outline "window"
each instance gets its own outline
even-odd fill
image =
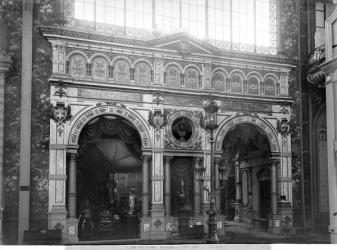
[[[75,10],[74,15],[75,19],[95,22],[97,31],[108,31],[117,32],[116,28],[111,28],[112,25],[123,28],[122,34],[130,36],[142,36],[149,34],[153,31],[157,31],[164,34],[182,31],[185,31],[198,38],[205,38],[211,43],[220,48],[251,52],[270,54],[276,54],[276,0],[75,0]]]

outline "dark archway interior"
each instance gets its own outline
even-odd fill
[[[96,118],[89,122],[82,131],[80,136],[79,143],[80,147],[79,151],[77,177],[77,213],[80,219],[79,224],[79,237],[86,240],[93,238],[94,240],[99,239],[132,238],[137,238],[139,229],[138,222],[138,218],[141,214],[141,185],[142,181],[141,164],[141,140],[138,132],[134,126],[128,121],[117,116],[108,115]],[[82,221],[87,217],[86,222]]]
[[[227,175],[227,180],[225,184],[225,188],[221,192],[222,197],[221,198],[221,209],[223,214],[226,214],[227,219],[233,219],[235,213],[233,204],[235,199],[235,174],[234,163],[233,159],[238,156],[240,161],[265,158],[269,156],[271,152],[270,145],[267,137],[261,129],[256,126],[251,124],[247,124],[243,123],[235,126],[228,132],[224,139],[222,148],[223,150],[223,156],[224,164],[230,168]]]

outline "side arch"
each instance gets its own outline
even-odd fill
[[[72,51],[66,55],[66,61],[69,61],[72,56],[78,54],[84,57],[85,58],[87,63],[89,62],[89,59],[87,55],[83,52],[79,50],[75,50],[73,51]]]
[[[251,116],[243,115],[245,116],[236,116],[224,121],[219,127],[219,128],[215,136],[215,148],[217,151],[221,151],[222,147],[223,141],[230,129],[239,124],[246,123],[248,123],[256,126],[262,130],[267,137],[270,145],[271,151],[272,153],[276,152],[280,152],[280,147],[277,136],[275,130],[271,124],[264,120],[263,119]]]
[[[108,56],[102,53],[95,53],[88,59],[88,63],[92,63],[93,59],[98,58],[96,57],[100,57],[104,58],[107,62],[109,66],[112,66],[111,62]]]
[[[142,148],[151,148],[151,139],[149,131],[145,121],[141,117],[140,115],[133,111],[123,106],[119,105],[104,105],[98,106],[90,107],[84,110],[82,114],[78,115],[76,120],[70,130],[68,141],[68,146],[77,146],[80,135],[82,130],[89,121],[99,116],[106,115],[114,115],[122,117],[126,119],[134,125],[138,132],[140,136],[142,144]]]

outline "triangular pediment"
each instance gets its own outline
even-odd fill
[[[217,49],[213,46],[207,42],[193,37],[188,34],[189,33],[177,33],[160,37],[149,41],[148,42],[151,47],[173,51],[183,55],[183,56],[187,56],[191,54],[206,54],[211,55],[215,53]]]

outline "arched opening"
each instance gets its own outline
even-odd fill
[[[82,130],[79,139],[79,152],[77,164],[77,216],[79,219],[78,232],[80,240],[105,240],[139,238],[139,219],[142,213],[141,209],[142,185],[142,173],[141,148],[142,144],[140,136],[137,130],[131,122],[126,119],[119,116],[109,114],[96,117],[89,121]]]
[[[252,223],[254,218],[262,218],[266,220],[271,211],[271,174],[270,169],[271,163],[270,161],[271,149],[268,138],[265,134],[258,126],[248,123],[239,123],[229,129],[224,138],[222,146],[223,152],[223,163],[227,169],[227,176],[221,192],[221,213],[225,215],[228,220],[234,220],[248,223]]]

